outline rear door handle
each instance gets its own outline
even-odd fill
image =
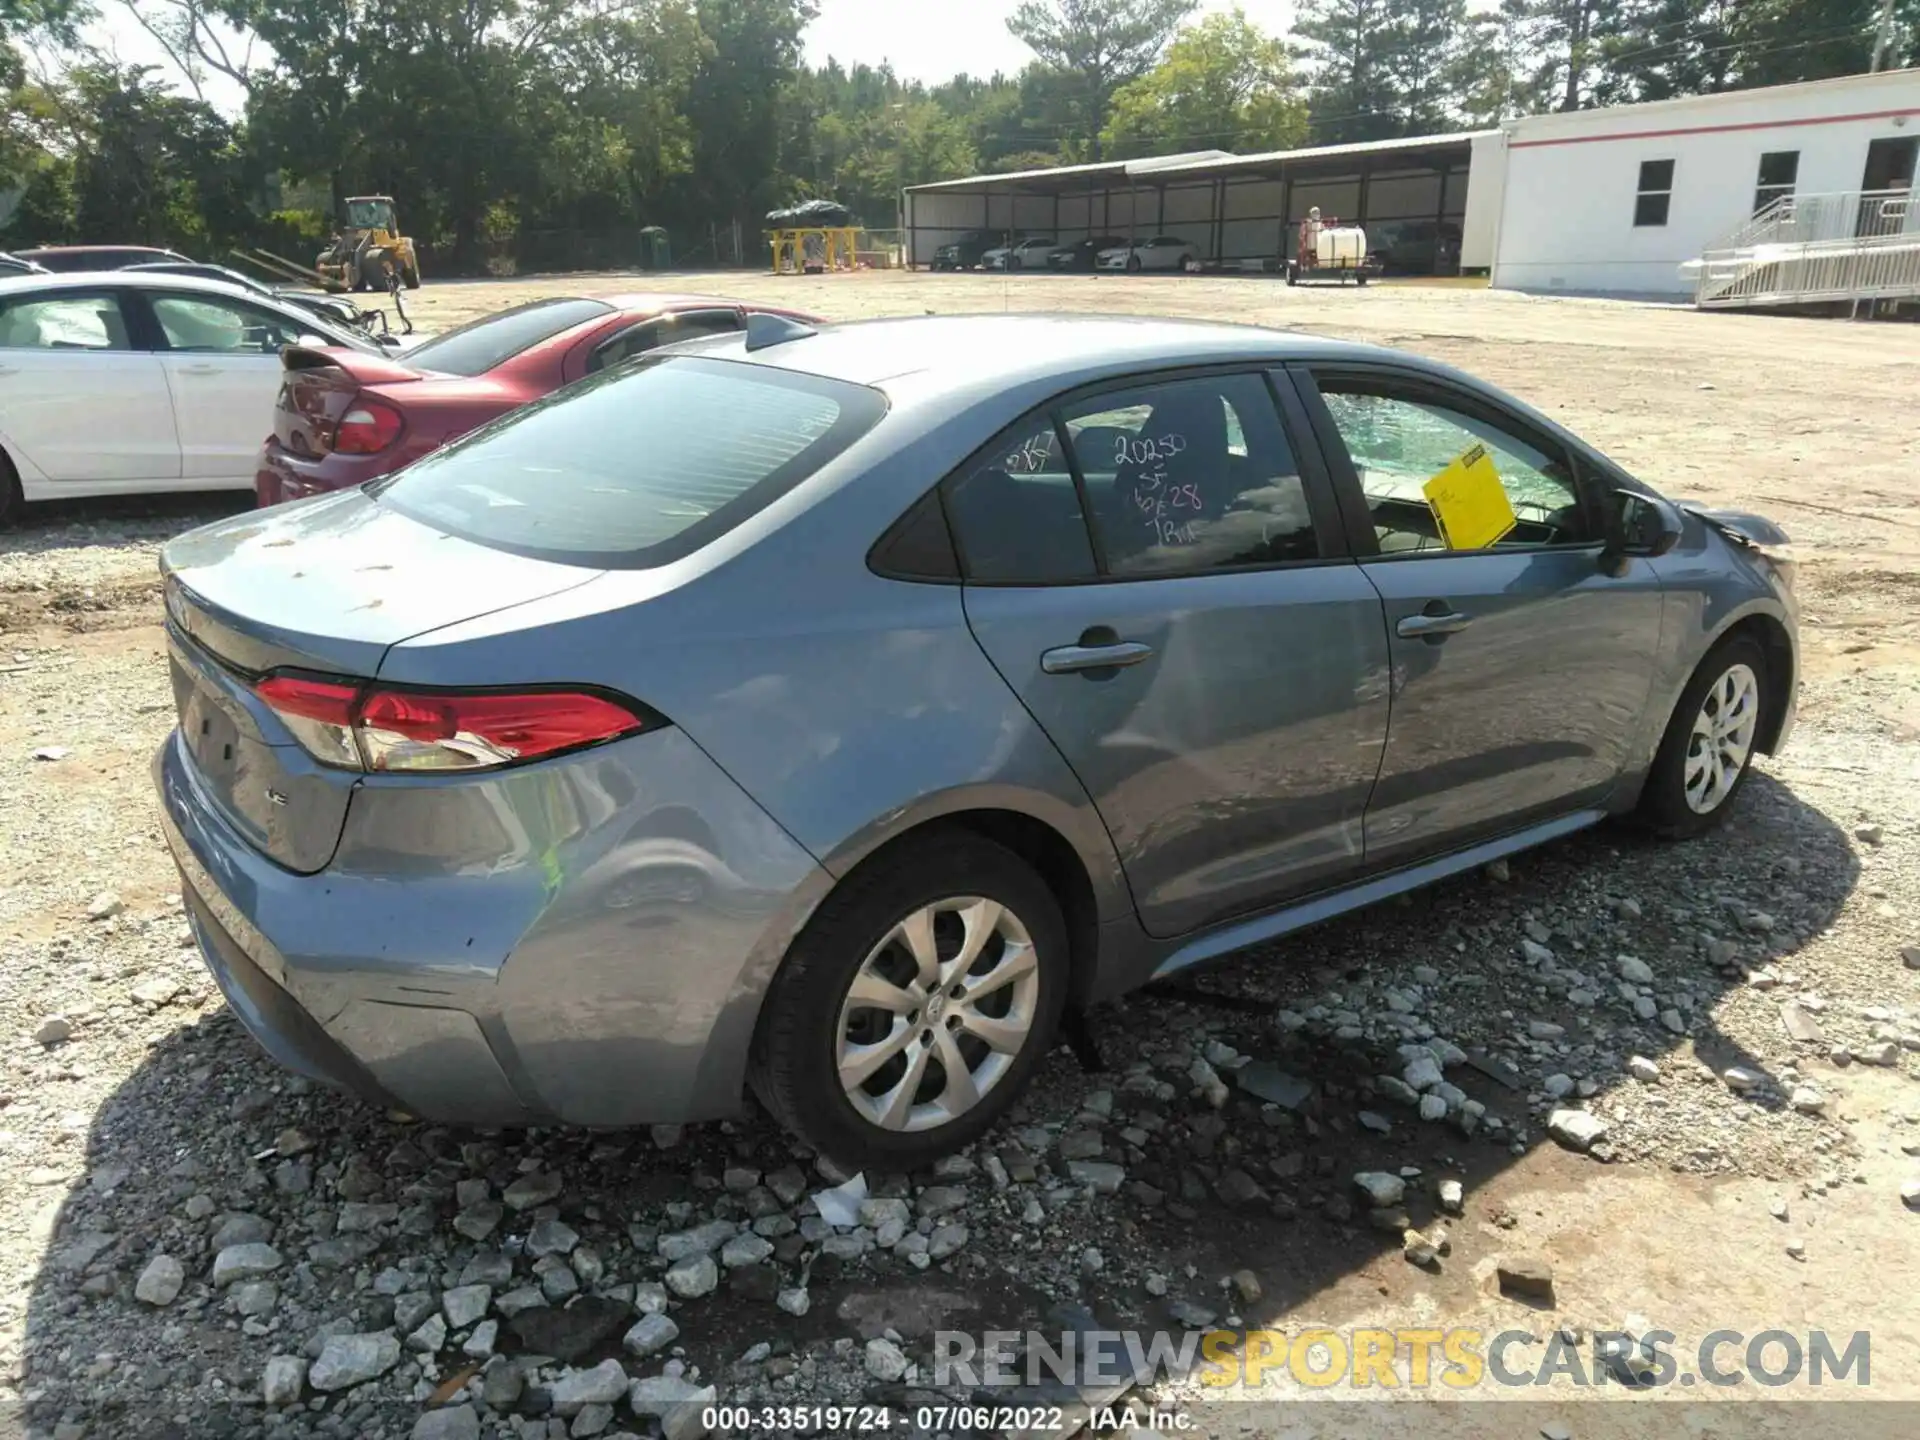
[[[1046,674],[1064,674],[1092,670],[1130,666],[1144,661],[1154,653],[1151,646],[1137,642],[1120,642],[1112,644],[1093,646],[1073,645],[1054,648],[1043,652],[1040,663]]]
[[[1403,638],[1422,638],[1437,641],[1467,628],[1472,622],[1472,617],[1463,613],[1446,610],[1436,611],[1436,607],[1431,606],[1423,613],[1402,618],[1397,624],[1396,633]]]

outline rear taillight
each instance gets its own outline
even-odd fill
[[[404,422],[401,413],[392,406],[364,395],[356,397],[338,423],[333,442],[335,453],[356,454],[373,454],[385,450],[399,438]]]
[[[351,685],[287,675],[275,675],[259,683],[255,692],[272,708],[303,747],[325,764],[350,768],[362,768],[362,759],[353,734],[353,711],[360,692]]]
[[[578,691],[484,692],[416,691],[375,686],[362,689],[339,681],[277,674],[257,684],[256,693],[272,708],[303,748],[324,764],[373,771],[471,771],[521,763],[637,733],[649,723],[618,700]]]

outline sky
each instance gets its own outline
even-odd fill
[[[1015,73],[1031,60],[1031,52],[1007,31],[1005,21],[1017,6],[1017,0],[816,0],[819,15],[802,37],[807,61],[817,65],[832,56],[844,65],[890,62],[901,78],[936,83],[962,72],[984,77],[999,71]],[[126,63],[154,64],[173,74],[163,51],[116,0],[99,0],[101,18],[88,28],[88,37]],[[1283,34],[1292,22],[1295,0],[1238,0],[1249,19],[1273,34]],[[216,75],[206,81],[208,100],[224,111],[237,114],[242,101],[238,87]],[[1201,0],[1196,15],[1234,9],[1233,0]]]

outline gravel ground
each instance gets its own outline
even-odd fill
[[[266,1062],[228,1014],[190,943],[149,795],[146,760],[172,723],[151,563],[163,538],[244,502],[217,498],[39,512],[0,545],[0,825],[15,864],[0,885],[0,1413],[40,1436],[697,1436],[700,1401],[893,1405],[903,1434],[920,1406],[967,1400],[931,1367],[934,1330],[1406,1323],[1540,1326],[1540,1310],[1501,1296],[1497,1268],[1527,1254],[1555,1275],[1552,1324],[1588,1333],[1640,1311],[1670,1328],[1872,1328],[1878,1395],[1915,1395],[1920,1222],[1900,1187],[1920,1175],[1920,569],[1910,433],[1873,439],[1920,353],[1915,332],[1377,286],[1345,311],[1316,296],[1292,323],[1386,336],[1458,360],[1542,402],[1665,484],[1771,509],[1806,541],[1807,670],[1799,731],[1783,756],[1763,763],[1723,832],[1683,847],[1602,829],[1109,1006],[1090,1018],[1091,1055],[1059,1051],[1022,1109],[990,1140],[927,1175],[864,1175],[866,1202],[834,1226],[813,1197],[849,1179],[798,1150],[765,1120],[627,1134],[480,1134],[422,1125],[307,1086]],[[1268,292],[1240,282],[1102,282],[1102,307],[1239,306]],[[817,290],[846,312],[979,300],[985,289],[890,278]],[[523,296],[528,286],[430,286],[418,308],[429,324]],[[1209,1397],[1171,1379],[1135,1392],[1135,1403],[1184,1410]],[[1200,1431],[1271,1434],[1245,1412],[1200,1409]],[[1781,348],[1820,353],[1834,386],[1815,395]],[[1823,485],[1793,484],[1810,455]]]

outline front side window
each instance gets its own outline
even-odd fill
[[[1634,219],[1634,227],[1661,227],[1668,223],[1675,164],[1671,159],[1645,161],[1640,164]]]
[[[119,301],[111,294],[80,294],[69,291],[55,295],[27,296],[0,302],[0,348],[111,351],[132,349]]]
[[[301,328],[278,316],[246,304],[213,296],[154,295],[151,299],[152,311],[170,350],[201,353],[276,354],[283,346],[299,342]]]
[[[1777,201],[1791,197],[1796,190],[1799,151],[1787,152],[1769,152],[1762,155],[1759,162],[1754,207],[1756,215]]]
[[[1310,560],[1319,557],[1305,487],[1262,377],[1232,375],[1169,381],[1100,396],[1066,409],[1062,416],[1083,481],[1108,571],[1115,576],[1162,575]]]
[[[1494,548],[1548,545],[1587,545],[1597,538],[1583,511],[1567,456],[1423,393],[1397,393],[1390,383],[1323,380],[1319,383],[1322,398],[1347,451],[1373,522],[1382,554],[1426,552],[1442,554],[1476,547],[1460,543],[1467,527],[1456,524],[1450,536],[1446,501],[1429,483],[1471,467],[1475,479],[1491,474],[1510,513],[1511,528],[1488,543]]]
[[[532,557],[598,568],[642,568],[675,561],[724,533],[807,479],[874,425],[886,411],[882,394],[867,387],[762,366],[684,356],[662,356],[598,374],[516,410],[368,488],[368,493],[407,516],[482,545]]]

